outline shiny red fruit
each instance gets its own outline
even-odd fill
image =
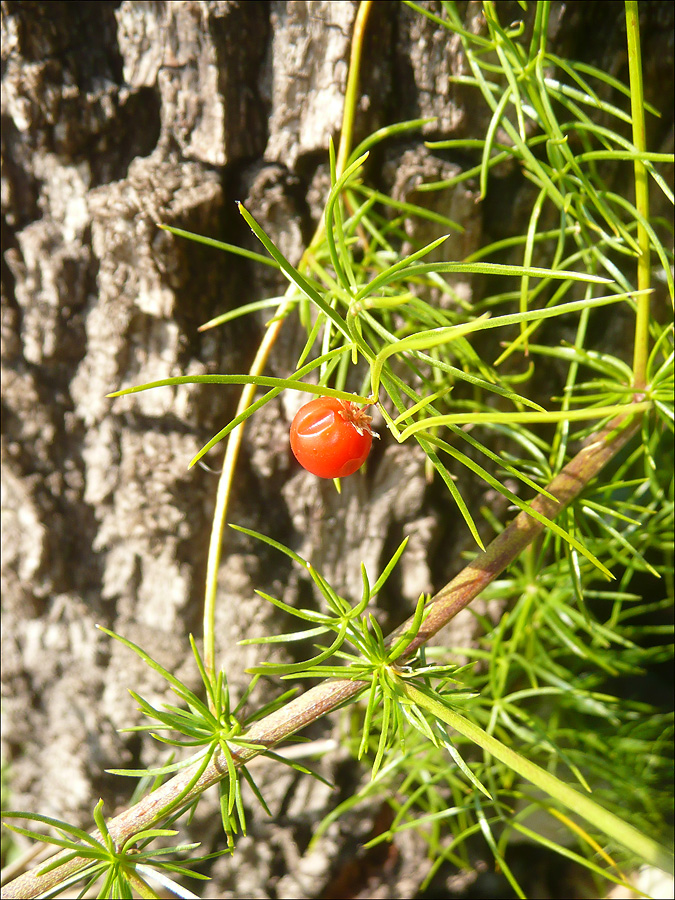
[[[323,478],[345,477],[355,472],[362,466],[370,451],[373,434],[369,424],[371,419],[358,404],[331,397],[320,397],[304,405],[295,416],[290,429],[290,442],[293,453],[300,465],[313,474]]]

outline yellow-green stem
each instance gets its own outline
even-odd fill
[[[670,870],[672,863],[670,856],[658,843],[598,804],[589,797],[570,787],[539,766],[523,757],[467,719],[450,709],[440,701],[431,698],[402,679],[400,685],[402,690],[414,703],[423,708],[509,767],[513,771],[554,798],[588,822],[644,860],[666,871]]]
[[[235,470],[243,436],[244,422],[230,433],[218,487],[208,554],[203,624],[204,636],[204,660],[206,669],[211,678],[215,678],[215,607],[217,592],[217,580],[221,557],[225,525]],[[338,179],[344,170],[352,144],[354,115],[358,98],[358,84],[366,22],[373,0],[362,0],[356,16],[352,43],[341,134],[336,166]],[[276,320],[266,331],[249,371],[249,375],[259,375],[263,370],[297,288],[292,285],[287,290],[285,299],[277,311]],[[322,216],[314,235],[299,265],[301,272],[307,267],[307,258],[323,236],[325,224]],[[253,384],[243,389],[236,412],[237,416],[244,412],[254,400],[256,388]]]
[[[626,0],[626,20],[630,83],[633,142],[638,152],[646,152],[646,146],[643,87],[638,8],[637,0]],[[637,312],[634,342],[633,375],[633,383],[636,390],[644,389],[646,382],[646,371],[649,348],[650,299],[648,294],[640,294],[637,299]],[[650,241],[646,230],[638,219],[637,228],[637,238],[640,251],[637,268],[637,290],[647,290],[650,286]],[[648,174],[642,159],[635,159],[634,166],[636,209],[647,222],[649,218]]]

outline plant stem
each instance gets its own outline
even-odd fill
[[[358,92],[362,53],[366,25],[372,5],[372,0],[361,0],[355,21],[353,34],[348,77],[345,95],[345,104],[343,114],[340,142],[336,164],[337,179],[341,176],[345,169],[350,153],[353,141],[353,127],[356,108],[359,96]],[[315,235],[312,244],[317,240]]]
[[[208,553],[203,622],[204,644],[204,661],[207,672],[213,680],[217,669],[215,661],[215,614],[218,573],[221,559],[225,527],[235,470],[242,442],[245,422],[232,430],[229,437],[218,486]],[[337,160],[337,178],[342,174],[352,145],[354,115],[358,98],[358,85],[366,23],[372,4],[372,0],[362,0],[356,16],[354,27],[340,141]],[[258,375],[262,373],[279,333],[296,291],[294,286],[290,285],[272,323],[266,331],[249,371],[249,375]],[[324,233],[325,221],[322,215],[312,239],[299,264],[300,272],[308,269],[307,261],[315,246],[320,243]],[[256,385],[248,385],[243,389],[236,411],[236,417],[244,412],[252,403],[256,392]]]
[[[646,151],[644,102],[638,8],[637,0],[625,0],[632,120],[633,142],[639,154]],[[645,387],[649,340],[650,296],[646,293],[638,295],[636,324],[634,340],[633,383],[637,391]],[[640,254],[637,265],[637,285],[639,291],[650,288],[650,238],[642,222],[637,220],[637,237]],[[636,158],[634,162],[635,191],[636,209],[646,222],[649,218],[648,174],[643,160]]]
[[[414,702],[495,757],[519,775],[557,800],[562,804],[647,862],[669,872],[672,867],[672,857],[659,844],[619,817],[605,809],[585,795],[565,784],[542,768],[519,754],[461,715],[402,680],[401,689]]]
[[[544,529],[543,525],[523,511],[492,541],[488,547],[432,598],[429,612],[422,627],[406,652],[407,657],[425,643],[484,590]],[[628,413],[614,419],[601,431],[592,436],[581,450],[547,486],[546,490],[557,499],[553,500],[539,494],[529,505],[549,519],[555,519],[573,499],[577,496],[639,428],[641,416]],[[389,639],[394,640],[409,627],[411,619],[393,632]]]
[[[420,632],[407,649],[406,656],[410,655],[443,627],[485,589],[543,530],[545,526],[522,511],[461,573],[431,599],[430,610]],[[592,436],[582,449],[546,488],[557,500],[536,496],[531,505],[550,518],[557,516],[625,445],[639,429],[642,416],[632,413],[630,406],[626,413]],[[358,695],[367,685],[361,682],[344,679],[329,679],[311,689],[253,725],[244,737],[249,741],[270,748]],[[117,844],[121,844],[134,834],[151,826],[166,806],[179,796],[196,772],[194,767],[174,777],[138,803],[108,822],[108,831]],[[86,864],[87,860],[76,858],[39,878],[30,870],[3,888],[3,898],[32,898],[54,886]],[[204,791],[229,775],[221,753],[215,755],[194,787],[181,801],[186,807]],[[258,754],[254,751],[231,747],[236,766],[240,766]],[[387,641],[390,645],[410,626],[410,619],[391,634]]]

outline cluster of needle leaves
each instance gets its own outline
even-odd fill
[[[196,747],[188,758],[153,770],[117,772],[157,780],[190,768],[188,786],[161,815],[175,818],[197,802],[190,793],[216,753],[222,754],[228,773],[219,786],[223,825],[230,850],[246,826],[240,787],[242,777],[267,809],[247,769],[232,753],[275,753],[244,738],[249,725],[285,703],[288,693],[249,715],[243,713],[259,677],[351,679],[364,684],[357,702],[344,711],[344,740],[372,767],[369,781],[324,820],[315,838],[346,810],[384,797],[394,810],[393,824],[374,843],[415,827],[429,846],[428,885],[443,863],[470,868],[477,835],[484,840],[517,896],[526,896],[508,862],[508,845],[516,833],[580,864],[604,891],[604,879],[624,884],[625,876],[600,835],[612,834],[611,809],[651,838],[667,840],[670,717],[624,689],[627,680],[651,677],[672,654],[665,614],[673,605],[673,328],[649,312],[651,281],[673,299],[672,252],[663,244],[671,223],[651,219],[645,202],[628,198],[614,186],[636,166],[671,205],[674,196],[659,167],[673,157],[641,149],[627,97],[653,114],[634,79],[628,88],[602,70],[557,57],[547,49],[551,3],[536,3],[529,27],[501,25],[498,5],[485,0],[483,33],[469,29],[453,2],[443,2],[441,16],[410,3],[406,4],[461,41],[468,73],[455,79],[484,102],[491,118],[484,138],[429,143],[430,150],[459,151],[477,161],[450,180],[417,186],[420,194],[478,184],[481,198],[488,196],[494,167],[513,162],[535,193],[524,233],[484,247],[463,261],[429,261],[459,224],[422,206],[395,200],[367,184],[368,154],[382,141],[423,128],[423,120],[386,127],[366,139],[340,164],[330,146],[331,189],[318,232],[297,268],[291,265],[244,206],[239,211],[266,252],[265,256],[171,228],[166,230],[277,268],[289,283],[285,295],[248,303],[209,322],[205,328],[226,326],[235,316],[272,312],[267,328],[289,319],[307,335],[293,375],[281,379],[258,374],[175,377],[119,391],[113,396],[186,382],[252,385],[264,391],[204,446],[191,465],[285,389],[376,404],[393,439],[420,444],[432,476],[445,486],[478,546],[483,547],[478,523],[458,484],[458,472],[480,479],[515,510],[526,510],[546,526],[543,534],[483,595],[499,609],[499,621],[476,614],[482,636],[471,647],[422,648],[410,659],[406,652],[425,621],[429,599],[421,596],[407,631],[387,641],[372,613],[372,604],[404,550],[404,542],[372,586],[363,570],[363,596],[353,606],[290,548],[243,528],[303,566],[323,598],[325,610],[298,609],[266,594],[265,599],[304,623],[302,629],[243,643],[290,644],[331,636],[307,660],[286,664],[261,662],[244,697],[232,709],[224,673],[213,673],[193,647],[206,694],[203,700],[129,641],[114,635],[165,677],[185,706],[156,708],[134,693],[156,739],[177,748]],[[529,498],[542,494],[584,440],[628,407],[643,417],[639,438],[554,521],[531,509]],[[109,861],[119,893],[108,875],[102,896],[130,896],[139,874],[129,862],[129,847],[110,848],[98,806],[99,850],[83,851],[93,840],[45,817],[32,817],[62,834],[53,843]],[[599,315],[628,310],[637,322],[632,364],[624,349],[592,345],[592,325]],[[595,793],[609,813],[589,827],[564,810],[567,780]],[[481,276],[486,292],[471,303],[459,298],[446,276]],[[402,255],[413,217],[439,229],[439,237]],[[551,363],[564,375],[545,402],[534,390],[539,370],[548,384]],[[565,834],[549,837],[534,820],[545,810]],[[494,361],[487,359],[488,331],[499,328],[503,347]],[[504,526],[489,508],[480,512],[497,534]],[[559,324],[566,341],[546,339]],[[516,761],[512,745],[533,765]]]
[[[176,876],[207,880],[207,876],[190,870],[185,863],[179,863],[167,858],[175,854],[189,855],[189,865],[206,862],[210,856],[197,857],[193,852],[199,847],[198,843],[146,848],[158,839],[174,837],[179,832],[168,828],[150,828],[140,831],[120,846],[114,840],[108,830],[102,810],[104,802],[100,799],[93,811],[93,817],[101,838],[93,837],[85,831],[66,822],[38,814],[6,812],[2,815],[8,818],[14,817],[34,821],[52,829],[58,836],[45,835],[32,830],[13,825],[9,826],[12,831],[67,851],[66,859],[78,858],[89,861],[74,875],[61,881],[58,888],[59,895],[69,889],[77,890],[77,897],[91,896],[90,891],[95,890],[98,898],[132,898],[135,892],[140,897],[156,897],[155,884],[171,890],[178,888],[178,896],[195,898],[195,895],[183,888],[174,880]],[[62,866],[64,857],[40,866],[41,873],[46,874]]]
[[[416,729],[435,745],[440,747],[437,732],[470,781],[480,787],[473,775],[449,741],[447,733],[428,721],[422,710],[409,702],[401,690],[402,681],[411,681],[421,688],[427,686],[430,678],[443,681],[443,691],[455,687],[452,693],[453,703],[467,696],[459,678],[462,669],[456,664],[425,666],[418,657],[410,664],[403,661],[411,642],[418,634],[425,617],[425,605],[429,598],[421,594],[408,627],[394,639],[387,641],[374,615],[366,612],[383,587],[405,549],[407,538],[402,542],[375,583],[371,587],[364,565],[361,570],[363,585],[362,599],[354,608],[336,593],[316,569],[288,548],[265,536],[242,528],[237,528],[283,552],[307,570],[330,610],[329,614],[307,609],[299,609],[262,592],[257,593],[293,617],[315,624],[315,627],[296,632],[245,640],[241,644],[266,644],[302,641],[335,631],[336,637],[329,646],[320,648],[318,655],[306,661],[280,665],[265,663],[250,670],[259,674],[274,674],[284,678],[348,678],[369,685],[357,758],[363,757],[369,747],[371,738],[375,733],[377,747],[372,766],[372,777],[376,776],[386,753],[393,743],[399,742],[405,748],[405,736],[409,726]],[[344,643],[351,644],[356,653],[342,650]],[[375,719],[379,724],[373,729]]]

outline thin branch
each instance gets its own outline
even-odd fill
[[[215,611],[217,591],[217,579],[223,547],[225,524],[233,481],[242,441],[245,426],[242,422],[230,433],[218,487],[207,561],[204,613],[204,653],[207,672],[213,677],[216,671],[215,656]],[[361,0],[355,21],[337,165],[337,177],[341,175],[351,148],[355,110],[358,99],[358,84],[366,25],[372,4],[371,0]],[[262,373],[293,301],[296,290],[294,286],[290,285],[273,321],[265,333],[249,371],[249,375],[258,375]],[[299,269],[303,271],[314,249],[322,240],[325,228],[325,217],[321,216],[315,232],[299,264]],[[252,403],[257,387],[251,384],[244,387],[237,407],[236,416],[244,412]]]
[[[631,117],[633,132],[633,141],[640,155],[646,151],[646,138],[638,5],[637,0],[629,0],[625,5],[631,97]],[[637,313],[634,344],[633,374],[635,388],[639,390],[645,387],[647,363],[649,348],[650,295],[644,292],[637,299]],[[637,290],[647,290],[651,284],[650,238],[642,220],[637,220],[637,235],[640,252],[637,267]],[[634,162],[635,192],[636,207],[645,222],[649,222],[649,180],[644,160],[637,155]]]

